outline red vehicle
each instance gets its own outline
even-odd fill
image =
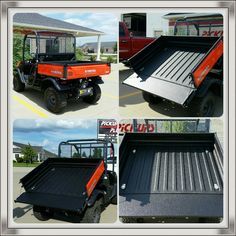
[[[129,31],[125,23],[123,22],[119,22],[119,59],[120,61],[124,61],[128,59],[138,52],[153,41],[155,40],[155,38],[141,37],[133,36],[132,32],[129,32]]]
[[[13,87],[16,92],[23,92],[26,86],[42,91],[44,94],[44,100],[47,108],[54,113],[59,113],[65,108],[69,99],[77,99],[81,98],[85,103],[94,104],[101,98],[101,90],[99,86],[103,81],[100,75],[105,75],[110,73],[110,64],[105,62],[95,61],[82,61],[76,60],[76,39],[73,34],[47,31],[31,31],[26,33],[23,44],[22,60],[14,71]]]

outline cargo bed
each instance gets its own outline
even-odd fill
[[[217,217],[223,217],[223,155],[221,147],[215,134],[200,134],[196,133],[188,134],[151,134],[127,133],[123,139],[120,149],[120,216],[123,217]]]
[[[43,75],[66,79],[70,80],[71,79],[77,79],[82,78],[95,77],[108,74],[110,73],[110,64],[105,62],[95,61],[44,61],[38,63],[38,74]]]
[[[105,165],[101,159],[73,158],[72,159],[66,158],[52,158],[48,159],[20,180],[22,184],[26,191],[17,198],[16,202],[26,203],[29,204],[57,209],[68,210],[80,212],[84,207],[88,196],[86,190],[87,185],[89,181],[93,176],[97,169],[102,165]]]
[[[197,89],[208,73],[223,54],[223,43],[222,38],[212,37],[174,36],[161,36],[138,53],[128,60],[128,64],[135,72],[123,82],[125,84],[161,97],[179,104],[184,105],[188,99]]]

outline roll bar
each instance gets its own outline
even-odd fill
[[[85,148],[95,148],[91,145],[95,144],[102,144],[101,146],[97,146],[97,147],[104,148],[103,157],[103,159],[106,165],[105,170],[105,175],[107,172],[107,154],[108,156],[107,149],[110,147],[112,151],[112,171],[114,172],[114,151],[114,144],[110,141],[106,139],[78,139],[74,140],[69,140],[60,142],[58,148],[58,157],[61,158],[61,146],[64,145],[69,145],[74,146],[77,151],[79,150],[77,146],[78,145],[90,145]]]

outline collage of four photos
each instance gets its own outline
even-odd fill
[[[221,223],[224,218],[224,115],[224,91],[223,66],[225,18],[222,14],[210,11],[175,11],[165,8],[150,12],[128,12],[119,14],[108,12],[45,11],[17,12],[12,15],[12,65],[11,114],[13,122],[12,147],[12,218],[16,224],[44,223],[50,224],[85,223],[137,224],[146,223]]]

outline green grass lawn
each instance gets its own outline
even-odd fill
[[[29,163],[19,163],[13,162],[13,167],[36,167],[40,164],[42,164],[37,162],[31,164]]]

